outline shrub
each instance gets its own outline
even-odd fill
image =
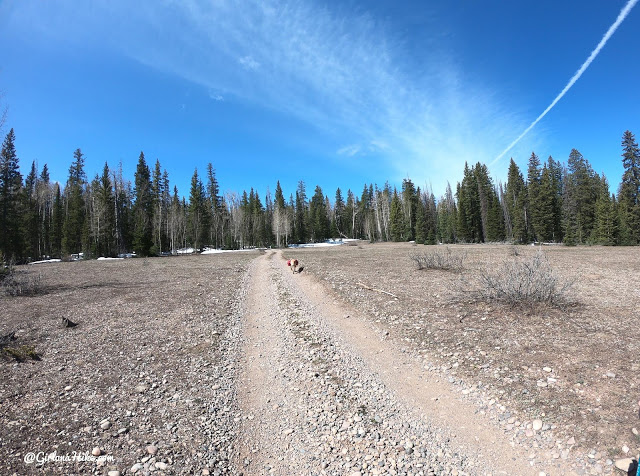
[[[543,252],[539,250],[533,257],[505,261],[496,269],[486,269],[480,273],[479,285],[476,291],[480,298],[485,300],[503,302],[514,307],[541,304],[557,305],[565,301],[567,292],[574,282],[560,279],[553,271]]]
[[[6,354],[12,357],[19,362],[23,362],[29,359],[36,360],[40,360],[40,357],[35,350],[34,346],[23,345],[18,347],[6,347],[3,349]]]
[[[42,279],[41,274],[28,273],[16,271],[15,267],[11,263],[8,267],[4,268],[2,273],[0,273],[0,293],[11,296],[26,296],[39,294],[43,292]]]
[[[462,271],[464,261],[466,258],[466,253],[454,255],[448,247],[444,250],[438,249],[437,250],[428,252],[411,254],[409,257],[416,265],[418,270],[427,269],[432,269],[458,272]]]

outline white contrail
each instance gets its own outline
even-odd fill
[[[498,156],[488,165],[492,166],[499,160],[525,136],[558,102],[582,75],[602,49],[610,38],[627,16],[638,0],[629,0],[619,14],[616,20],[607,31],[597,46],[580,68],[573,76],[564,88],[547,108]]]

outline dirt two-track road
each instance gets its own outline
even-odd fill
[[[562,263],[580,263],[582,280],[575,285],[579,305],[527,314],[496,306],[449,299],[456,276],[442,272],[426,273],[408,268],[408,254],[418,249],[406,244],[377,244],[315,249],[233,253],[150,259],[67,262],[19,267],[18,278],[40,277],[39,293],[16,297],[0,295],[0,336],[10,336],[0,349],[0,475],[44,474],[117,476],[178,474],[213,475],[583,475],[614,474],[613,459],[634,457],[640,450],[637,428],[637,361],[628,362],[628,355],[638,355],[637,339],[628,330],[637,325],[637,310],[626,297],[638,292],[636,250],[554,249],[547,252],[561,271],[574,268]],[[477,273],[478,266],[507,254],[507,247],[465,247],[453,251],[469,253],[468,276]],[[307,268],[301,273],[292,273],[284,258],[293,252]],[[12,353],[26,348],[38,358],[12,358]],[[78,325],[70,328],[60,324],[65,317]]]
[[[510,475],[571,474],[570,469],[551,465],[531,466],[526,449],[515,446],[478,410],[455,394],[448,382],[424,369],[421,363],[403,352],[379,329],[361,316],[358,310],[339,300],[310,274],[291,272],[280,252],[268,252],[250,263],[246,285],[244,349],[237,388],[240,411],[239,452],[236,468],[246,474],[415,474],[505,474]]]

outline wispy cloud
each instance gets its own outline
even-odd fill
[[[359,145],[355,144],[351,145],[348,145],[338,149],[336,153],[341,156],[343,156],[352,157],[356,155],[360,152],[361,148]]]
[[[245,56],[241,58],[240,57],[238,61],[245,69],[254,71],[256,70],[260,67],[260,63],[255,60],[252,56]]]
[[[137,3],[135,9],[123,0],[95,0],[88,3],[43,3],[17,2],[13,12],[24,25],[33,24],[50,35],[69,41],[69,24],[76,25],[71,34],[80,36],[78,43],[103,42],[144,64],[182,77],[215,92],[211,99],[230,101],[237,99],[305,121],[333,140],[325,153],[351,157],[365,153],[387,164],[390,180],[397,181],[409,175],[419,183],[430,181],[438,185],[459,177],[465,162],[488,161],[496,155],[496,144],[505,143],[526,124],[497,101],[491,91],[476,83],[465,82],[447,49],[423,51],[419,59],[412,58],[407,45],[383,24],[367,14],[350,11],[342,6],[322,6],[312,0],[192,0]]]

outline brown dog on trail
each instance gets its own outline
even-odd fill
[[[290,266],[292,270],[293,274],[297,272],[297,268],[299,263],[297,259],[291,259],[287,261],[287,266]]]

